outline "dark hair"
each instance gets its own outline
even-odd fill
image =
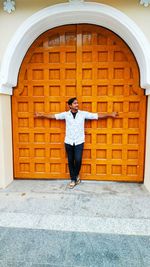
[[[68,105],[73,105],[71,104],[75,101],[73,100],[77,100],[77,99],[75,96],[74,98],[70,98],[68,101]]]

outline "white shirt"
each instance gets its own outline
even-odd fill
[[[73,145],[73,144],[77,145],[82,143],[85,142],[84,123],[86,118],[87,119],[91,119],[89,120],[98,119],[98,113],[92,113],[85,111],[78,110],[77,115],[76,113],[75,119],[73,116],[70,110],[67,112],[63,112],[55,115],[56,120],[66,120],[66,128],[65,143],[68,144]]]

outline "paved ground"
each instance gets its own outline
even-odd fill
[[[100,182],[83,182],[72,190],[67,188],[67,181],[22,181],[16,180],[7,188],[0,191],[0,267],[10,266],[17,267],[31,266],[48,267],[134,267],[150,267],[150,193],[147,192],[143,185],[139,184]]]

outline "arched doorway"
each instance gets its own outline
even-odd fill
[[[57,113],[67,109],[66,103],[68,98],[76,95],[79,100],[80,108],[86,110],[93,112],[111,112],[115,110],[119,112],[119,118],[113,121],[112,119],[95,121],[86,123],[86,141],[83,158],[82,172],[81,177],[84,179],[126,181],[143,181],[144,159],[146,99],[143,91],[139,86],[139,73],[136,61],[130,49],[122,40],[122,39],[108,29],[98,26],[86,24],[60,26],[42,34],[33,44],[28,51],[25,57],[20,70],[18,84],[15,90],[12,99],[13,129],[14,157],[14,170],[16,178],[46,178],[50,179],[59,178],[67,178],[69,177],[63,142],[65,126],[64,122],[34,119],[33,115],[35,111],[43,111],[48,113],[52,112]]]

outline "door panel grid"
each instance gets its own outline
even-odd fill
[[[139,73],[136,61],[127,45],[114,33],[102,27],[93,25],[80,24],[60,27],[50,30],[40,36],[33,44],[28,51],[25,57],[20,70],[18,84],[14,91],[12,99],[13,130],[14,152],[14,170],[16,178],[45,178],[49,179],[62,178],[69,178],[68,166],[64,146],[65,122],[61,121],[34,118],[34,112],[57,113],[68,110],[67,101],[70,97],[76,96],[79,101],[80,109],[86,110],[92,112],[101,112],[105,113],[115,111],[119,111],[119,116],[116,120],[111,118],[95,121],[86,121],[85,126],[85,131],[86,135],[81,172],[81,179],[105,180],[126,181],[143,181],[144,157],[146,109],[146,97],[143,90],[139,87]]]

